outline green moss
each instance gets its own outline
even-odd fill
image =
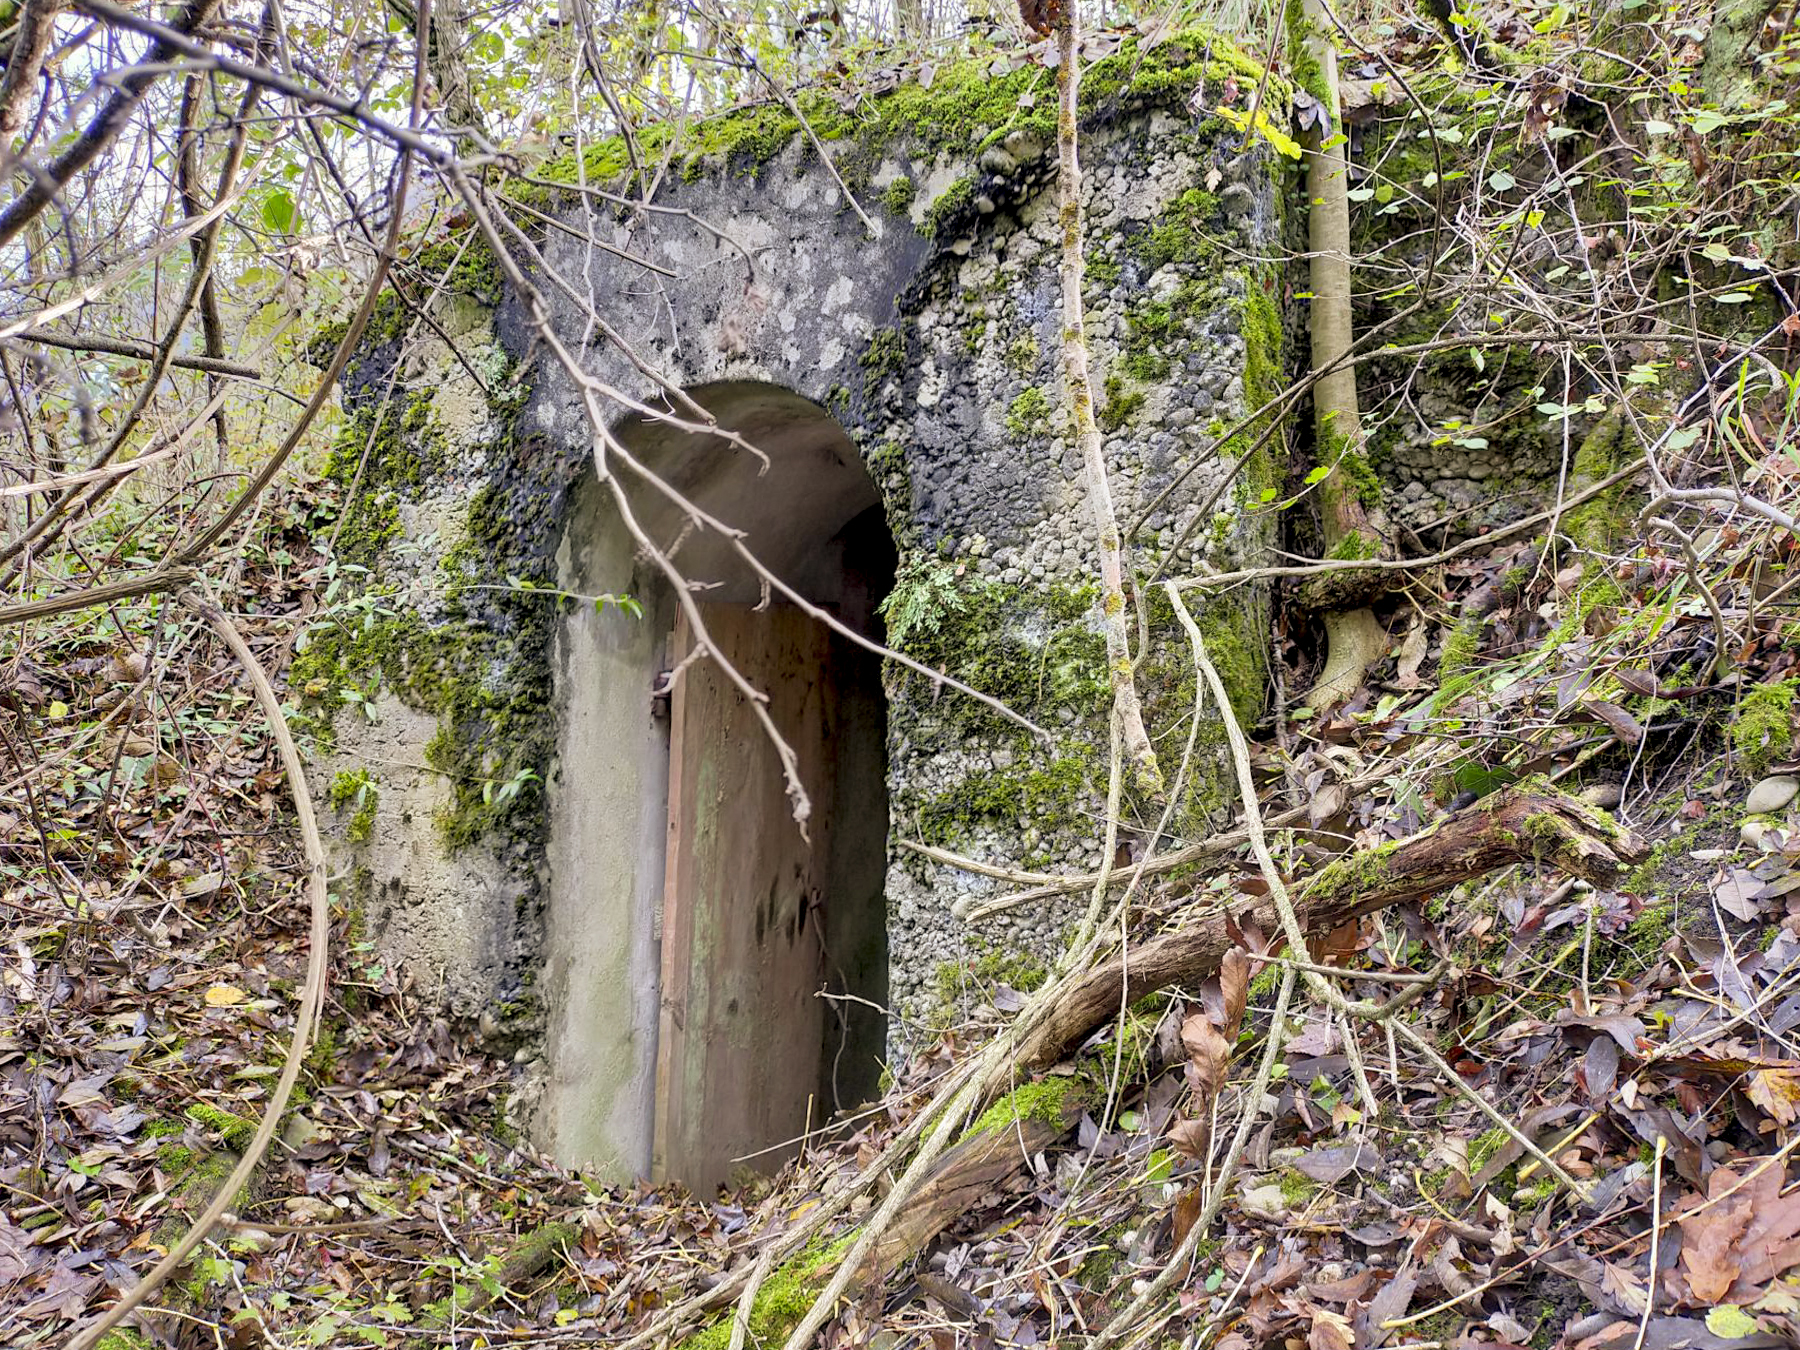
[[[1748,775],[1760,775],[1774,762],[1792,755],[1794,742],[1793,713],[1796,689],[1800,687],[1800,678],[1756,686],[1743,699],[1730,733],[1733,747]]]
[[[1290,77],[1297,88],[1304,90],[1320,104],[1330,108],[1332,102],[1322,66],[1307,48],[1306,39],[1313,34],[1313,28],[1305,13],[1302,0],[1285,0],[1284,21]],[[1336,122],[1336,108],[1331,108],[1332,120]]]
[[[190,1171],[203,1155],[179,1143],[169,1143],[159,1147],[156,1153],[157,1166],[165,1173],[172,1177],[179,1177]]]
[[[1613,408],[1582,439],[1573,458],[1570,491],[1579,492],[1599,482],[1616,470],[1632,447],[1632,436],[1622,408]],[[1565,514],[1561,528],[1583,549],[1600,552],[1607,551],[1612,544],[1619,513],[1618,499],[1623,489],[1622,485]]]
[[[1283,1168],[1277,1178],[1284,1205],[1291,1210],[1299,1210],[1308,1205],[1321,1189],[1321,1185],[1293,1168]]]
[[[352,771],[342,771],[335,775],[328,789],[329,805],[341,812],[347,805],[355,808],[344,832],[350,843],[363,843],[371,839],[379,798],[379,791],[373,775],[365,767]]]
[[[227,1145],[240,1152],[247,1147],[259,1123],[207,1103],[195,1103],[187,1108],[185,1113],[190,1119],[220,1134]]]
[[[817,1239],[794,1258],[771,1271],[754,1299],[748,1320],[747,1346],[779,1346],[788,1338],[812,1304],[830,1272],[853,1241],[854,1233],[832,1241]],[[730,1345],[734,1313],[727,1313],[697,1334],[679,1342],[680,1350],[725,1350]]]
[[[1283,325],[1275,297],[1279,278],[1272,272],[1253,272],[1246,276],[1246,293],[1241,305],[1241,327],[1245,344],[1243,381],[1247,413],[1266,406],[1279,396],[1284,382]],[[1279,460],[1280,434],[1270,437],[1245,466],[1245,487],[1254,497],[1278,488],[1286,466]],[[1268,424],[1260,419],[1219,450],[1230,461],[1241,459]]]
[[[1474,1176],[1486,1165],[1487,1161],[1509,1141],[1510,1136],[1506,1130],[1496,1126],[1470,1142],[1466,1151],[1470,1176]]]
[[[1217,260],[1218,248],[1206,230],[1218,216],[1218,201],[1214,195],[1199,189],[1189,189],[1167,203],[1159,212],[1154,226],[1131,239],[1129,245],[1133,253],[1152,271],[1171,263],[1181,262],[1203,265]]]
[[[1334,861],[1321,870],[1307,887],[1308,896],[1323,898],[1354,895],[1377,889],[1386,879],[1390,858],[1397,848],[1397,843],[1387,842],[1365,851],[1361,851]]]
[[[1110,433],[1128,425],[1145,404],[1146,396],[1142,390],[1128,389],[1123,378],[1118,373],[1109,373],[1104,384],[1105,402],[1095,418],[1101,430]]]
[[[1014,437],[1022,439],[1048,434],[1050,430],[1051,403],[1043,389],[1033,386],[1027,388],[1014,398],[1006,413],[1006,427]]]
[[[98,1342],[94,1350],[152,1350],[152,1342],[142,1333],[132,1329],[120,1327],[108,1331]]]
[[[883,190],[881,197],[882,202],[891,213],[898,215],[906,213],[916,195],[917,188],[913,178],[903,176],[895,179]]]
[[[928,205],[918,231],[927,238],[936,238],[942,229],[971,212],[975,194],[975,180],[973,176],[965,176],[956,180]]]
[[[1117,285],[1121,279],[1122,269],[1118,261],[1108,256],[1095,256],[1085,262],[1085,275],[1088,282],[1095,287],[1108,290]]]
[[[1003,984],[1021,992],[1031,992],[1042,986],[1049,974],[1040,959],[1030,953],[1013,950],[995,949],[982,955],[970,963],[946,962],[940,964],[935,973],[939,994],[946,999],[956,998],[971,979],[983,985]]]
[[[1011,1129],[1016,1122],[1026,1119],[1057,1127],[1088,1098],[1089,1086],[1086,1079],[1076,1075],[1057,1075],[1021,1085],[998,1100],[969,1127],[965,1138],[997,1130]]]
[[[915,810],[923,840],[944,844],[967,833],[970,827],[981,822],[1057,826],[1072,818],[1079,802],[1092,791],[1090,754],[1071,746],[1071,752],[1049,760],[1047,764],[1017,772],[972,775],[940,795],[921,802]]]
[[[864,350],[858,357],[858,362],[864,371],[864,398],[872,402],[887,379],[901,375],[907,364],[906,336],[898,327],[880,329],[872,334]]]
[[[417,271],[428,286],[453,294],[465,295],[489,306],[498,305],[503,292],[504,276],[498,260],[480,233],[471,227],[421,249],[406,266]]]
[[[1265,705],[1267,677],[1264,644],[1251,629],[1252,611],[1232,599],[1222,597],[1209,602],[1196,617],[1209,658],[1226,690],[1235,716],[1241,727],[1251,728],[1261,716]]]
[[[173,1208],[168,1217],[157,1227],[153,1241],[163,1247],[170,1246],[187,1231],[190,1215],[196,1213],[212,1200],[239,1162],[237,1154],[222,1151],[193,1156],[184,1169],[164,1168],[172,1176],[179,1176],[172,1187],[171,1197],[183,1203]],[[251,1196],[247,1186],[233,1198],[232,1209],[242,1212]]]
[[[1006,364],[1018,374],[1026,375],[1036,368],[1040,354],[1039,342],[1033,333],[1022,333],[1008,345],[1005,354]]]
[[[1327,553],[1328,558],[1334,560],[1364,560],[1378,557],[1380,552],[1380,542],[1354,530],[1345,534]]]
[[[1486,620],[1478,616],[1461,620],[1445,640],[1439,667],[1439,681],[1442,686],[1470,671],[1480,652],[1486,629]]]

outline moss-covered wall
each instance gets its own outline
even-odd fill
[[[542,184],[527,194],[568,228],[539,234],[547,266],[534,277],[566,342],[590,332],[590,300],[640,357],[685,389],[758,381],[803,395],[841,425],[878,491],[901,562],[885,615],[895,647],[1008,703],[1049,731],[1047,742],[897,663],[887,668],[890,841],[887,899],[895,1001],[915,1009],[940,998],[937,971],[996,949],[1054,952],[1077,902],[1017,911],[973,934],[959,913],[996,883],[898,848],[912,838],[991,862],[1080,870],[1098,862],[1106,777],[1107,693],[1093,572],[1093,530],[1062,411],[1049,73],[969,66],[874,100],[853,114],[802,102],[878,233],[870,239],[788,114],[763,108],[705,125],[681,147],[660,201],[693,214],[630,215]],[[501,296],[491,260],[461,237],[436,241],[401,278],[412,301],[453,319],[446,342],[395,299],[351,374],[344,432],[329,472],[345,494],[339,590],[294,672],[341,791],[339,840],[387,946],[430,974],[420,982],[503,1044],[550,1094],[594,1090],[557,1080],[561,1009],[541,981],[547,955],[579,909],[579,879],[555,874],[545,830],[574,766],[558,762],[558,721],[573,694],[559,682],[558,645],[573,601],[549,595],[573,506],[592,485],[593,440],[579,388],[530,338],[517,297]],[[1123,525],[1143,520],[1134,557],[1146,576],[1164,561],[1232,567],[1264,555],[1283,466],[1277,437],[1231,478],[1252,438],[1225,431],[1282,385],[1288,361],[1280,318],[1289,288],[1277,266],[1288,163],[1215,108],[1240,111],[1259,74],[1221,41],[1193,33],[1100,61],[1086,79],[1088,312],[1108,463]],[[1263,706],[1267,597],[1251,587],[1202,616],[1241,720]],[[1178,758],[1195,686],[1172,615],[1147,603],[1151,652],[1140,674],[1157,743]],[[1178,821],[1191,834],[1224,804],[1211,711],[1205,749]],[[585,369],[633,398],[654,398],[651,381],[599,340],[582,349]],[[624,168],[618,147],[604,143],[539,175],[550,181],[609,180]],[[659,583],[643,568],[620,591],[647,596]],[[601,622],[643,623],[615,606]]]

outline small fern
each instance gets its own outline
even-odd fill
[[[886,622],[888,644],[897,647],[914,634],[933,634],[939,632],[946,617],[965,612],[969,603],[956,587],[957,570],[953,566],[934,559],[910,561],[900,569],[893,588],[877,609]]]

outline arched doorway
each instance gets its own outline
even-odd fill
[[[578,503],[558,567],[567,590],[633,595],[644,618],[572,610],[557,644],[562,754],[552,798],[551,969],[549,1127],[558,1157],[615,1174],[680,1179],[701,1190],[726,1180],[741,1166],[770,1171],[793,1153],[795,1137],[875,1093],[886,1035],[878,1005],[887,995],[885,721],[879,659],[793,605],[771,597],[722,539],[692,530],[673,506],[634,486],[633,513],[688,579],[711,646],[768,696],[769,715],[796,752],[813,811],[805,839],[791,818],[778,759],[747,700],[712,661],[687,661],[697,635],[662,575],[630,545],[610,499],[596,489]],[[876,491],[847,435],[821,407],[776,386],[735,381],[689,391],[719,422],[767,455],[767,466],[724,437],[689,434],[649,420],[617,429],[630,451],[707,512],[744,531],[745,543],[774,574],[854,630],[879,637],[877,607],[892,583],[896,557]],[[654,695],[664,671],[680,671],[668,697]]]

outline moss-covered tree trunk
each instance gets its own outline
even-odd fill
[[[1299,84],[1320,106],[1301,138],[1307,174],[1311,306],[1309,322],[1313,369],[1322,372],[1313,387],[1317,465],[1329,471],[1314,490],[1326,552],[1332,558],[1379,557],[1385,546],[1369,495],[1374,491],[1363,440],[1354,365],[1341,362],[1353,344],[1346,140],[1341,133],[1336,52],[1328,30],[1330,19],[1320,0],[1290,0],[1287,15],[1290,59]],[[1369,667],[1385,650],[1387,635],[1362,596],[1334,582],[1330,573],[1302,596],[1311,607],[1324,611],[1327,640],[1326,664],[1307,701],[1320,708],[1343,701],[1355,691]]]
[[[1062,246],[1060,269],[1063,319],[1061,354],[1070,427],[1082,455],[1085,493],[1093,514],[1103,595],[1103,627],[1115,713],[1127,753],[1136,770],[1139,788],[1153,796],[1161,792],[1162,781],[1155,753],[1147,734],[1129,652],[1127,607],[1123,587],[1123,545],[1111,496],[1101,437],[1095,416],[1083,311],[1084,272],[1081,176],[1078,154],[1079,66],[1076,5],[1064,0],[1054,18],[1059,60],[1057,74],[1058,87],[1059,205]]]

